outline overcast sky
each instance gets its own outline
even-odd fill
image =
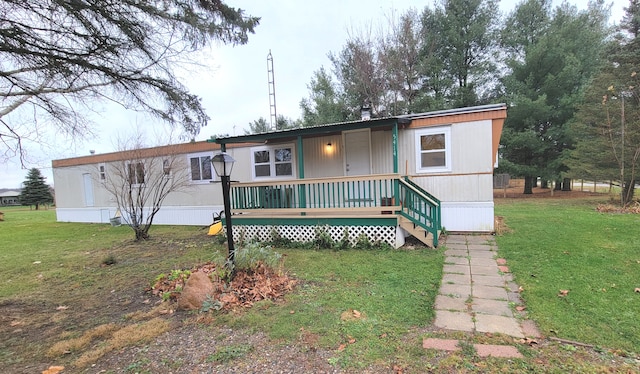
[[[261,17],[260,25],[256,29],[256,34],[250,36],[248,44],[234,47],[218,45],[205,52],[205,66],[197,69],[185,80],[192,92],[202,97],[204,106],[211,119],[209,125],[201,130],[198,140],[203,140],[217,134],[242,134],[250,122],[261,117],[269,118],[270,112],[268,91],[267,56],[271,50],[274,63],[277,114],[296,119],[300,117],[299,101],[308,95],[308,84],[314,72],[324,65],[328,70],[331,66],[327,56],[329,52],[339,52],[351,31],[386,24],[388,16],[394,12],[398,15],[413,7],[421,10],[426,6],[433,7],[433,1],[383,0],[354,1],[350,0],[332,0],[304,2],[297,0],[269,1],[243,0],[226,0],[228,5],[245,9],[248,14]],[[44,147],[29,146],[30,167],[39,167],[52,185],[51,160],[89,154],[90,149],[100,153],[113,152],[117,134],[124,136],[131,133],[132,128],[138,127],[151,138],[164,135],[170,130],[144,115],[124,111],[114,105],[101,104],[97,108],[101,113],[94,116],[96,135],[87,141],[71,145],[68,141],[53,134],[49,135],[49,144]],[[20,167],[16,159],[0,165],[0,188],[18,188],[28,173]],[[611,21],[617,23],[621,20],[624,6],[628,5],[628,0],[614,0]],[[514,8],[516,0],[501,0],[501,10],[506,13]],[[586,9],[587,0],[568,0],[580,9]]]

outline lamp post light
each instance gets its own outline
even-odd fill
[[[230,268],[231,272],[230,278],[232,278],[235,271],[235,251],[232,230],[230,202],[230,175],[235,161],[231,156],[223,152],[214,156],[211,160],[211,162],[216,173],[221,179],[224,204],[224,208],[226,231],[228,242],[228,251],[227,264]]]

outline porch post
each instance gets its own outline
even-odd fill
[[[298,179],[304,179],[304,156],[302,136],[297,136],[297,150],[298,172]],[[298,187],[298,194],[299,198],[298,205],[299,208],[306,208],[306,202],[305,185],[301,183]]]
[[[392,143],[393,165],[393,172],[397,174],[399,169],[398,164],[398,121],[396,120],[395,119],[392,131]]]
[[[392,130],[392,143],[393,165],[393,172],[397,175],[399,170],[398,163],[398,122],[396,118]],[[393,187],[395,203],[396,205],[400,203],[399,182],[397,178],[393,181]]]

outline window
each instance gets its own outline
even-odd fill
[[[100,181],[104,182],[106,179],[106,168],[105,164],[99,164],[99,177]]]
[[[128,181],[130,185],[140,184],[144,184],[145,180],[145,176],[144,165],[142,162],[133,162],[128,164],[127,163]]]
[[[437,128],[418,130],[416,132],[416,168],[418,173],[450,171],[451,165],[450,128]]]
[[[293,147],[289,145],[279,145],[281,146],[276,146],[252,148],[253,177],[256,179],[265,178],[277,178],[292,177],[294,176],[293,157]]]
[[[170,176],[171,172],[171,163],[169,159],[164,159],[163,162],[163,175],[167,177]]]
[[[213,171],[211,162],[212,154],[199,154],[195,155],[189,155],[189,162],[191,174],[191,180],[194,182],[208,182],[213,180]]]

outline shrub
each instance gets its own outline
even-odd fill
[[[273,251],[272,246],[263,246],[258,243],[251,243],[235,251],[235,265],[236,269],[251,270],[255,270],[259,265],[261,263],[271,268],[275,269],[279,267],[282,256],[280,253]]]
[[[317,248],[329,249],[334,248],[335,244],[334,240],[333,240],[325,227],[317,227],[315,230],[315,239],[313,243]]]

